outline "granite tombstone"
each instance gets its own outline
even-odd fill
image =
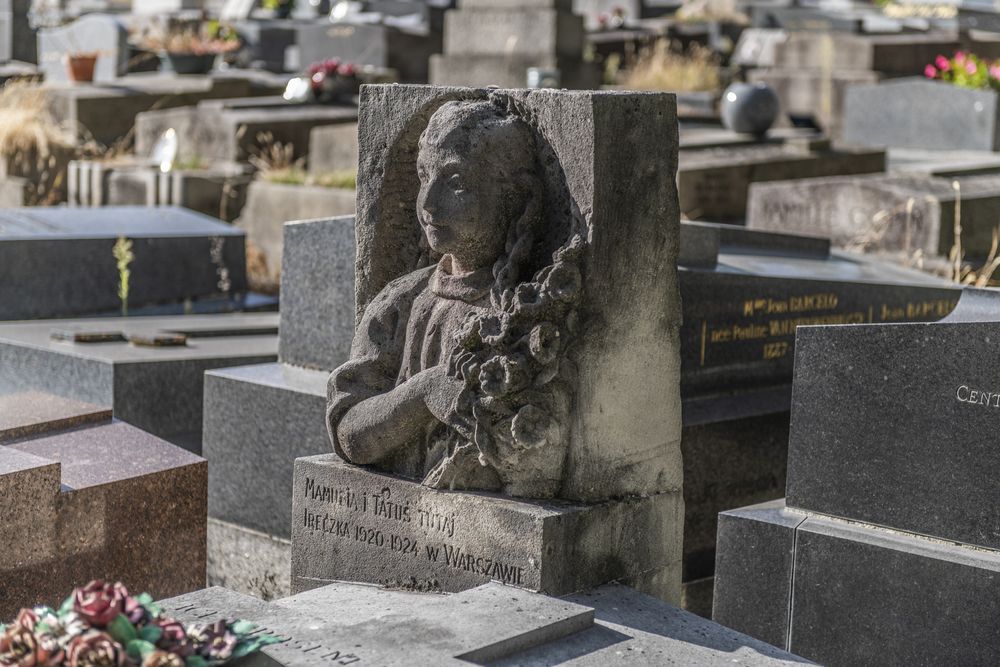
[[[204,586],[207,465],[202,459],[138,429],[112,419],[110,409],[41,392],[27,391],[0,394],[0,539],[0,617],[11,618],[19,608],[42,604],[57,605],[71,589],[98,578],[123,581],[127,586],[159,595],[176,595]]]

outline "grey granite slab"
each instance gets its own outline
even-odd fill
[[[119,236],[132,240],[134,257],[131,263],[129,306],[135,307],[203,298],[238,295],[246,291],[244,233],[212,218],[179,208],[104,207],[92,209],[33,208],[0,210],[0,320],[74,316],[121,311],[121,301],[118,294],[119,270],[112,250]]]
[[[36,390],[72,399],[111,406],[116,417],[162,437],[181,442],[195,451],[200,451],[202,424],[203,372],[208,369],[273,361],[277,353],[277,314],[226,314],[161,317],[109,318],[8,323],[0,325],[0,394]],[[73,329],[84,331],[116,331],[125,334],[185,333],[188,337],[186,345],[178,347],[138,347],[127,342],[83,343],[52,340],[51,331]]]
[[[977,90],[922,78],[914,78],[883,82],[873,85],[853,87],[847,91],[845,102],[844,140],[860,145],[932,149],[996,151],[1000,146],[998,94],[991,90]]]
[[[354,216],[288,223],[284,227],[284,252],[282,256],[282,296],[279,358],[283,363],[330,372],[348,359],[354,335],[355,245]]]
[[[1000,310],[998,292],[992,291],[977,295],[972,321],[963,321],[963,299],[952,317],[939,323],[840,327],[802,327],[798,332],[790,437],[787,496],[789,506],[984,547],[1000,548],[1000,519],[993,510],[995,481],[1000,473],[993,434],[1000,416],[1000,389],[994,383],[1000,372],[1000,361],[990,352],[997,338]],[[983,310],[992,311],[992,321],[983,321]]]
[[[291,536],[293,463],[296,457],[322,454],[330,451],[325,419],[327,372],[309,370],[278,363],[211,370],[205,376],[204,423],[202,453],[210,463],[210,501],[209,512],[212,517],[287,540]]]
[[[402,478],[349,464],[332,454],[296,460],[292,513],[292,590],[303,590],[334,581],[353,581],[428,590],[461,591],[491,580],[552,594],[566,594],[615,580],[627,582],[662,599],[670,596],[681,555],[681,543],[671,538],[673,524],[681,522],[682,504],[678,494],[666,493],[622,499],[594,505],[530,502],[491,494],[439,491]]]

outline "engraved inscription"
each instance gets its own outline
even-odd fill
[[[974,389],[966,385],[960,385],[956,391],[956,399],[960,402],[974,404],[996,408],[1000,408],[1000,392],[996,392]]]
[[[493,580],[512,585],[527,585],[526,566],[468,546],[467,541],[478,542],[482,537],[474,525],[466,527],[459,513],[443,511],[420,499],[407,498],[387,487],[367,492],[347,486],[331,486],[322,484],[312,477],[305,477],[304,498],[311,502],[302,508],[302,525],[308,531],[351,548],[359,548],[391,554],[397,563],[402,564],[413,558],[442,570],[442,578],[448,571],[467,573],[481,577],[484,582]]]

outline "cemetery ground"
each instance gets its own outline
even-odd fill
[[[993,9],[968,3],[705,0],[0,0],[0,665],[207,667],[211,665],[993,665],[1000,661],[1000,528],[995,515],[1000,372],[991,350],[1000,332],[1000,20]]]

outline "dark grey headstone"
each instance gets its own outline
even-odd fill
[[[209,297],[235,296],[246,292],[244,233],[207,216],[179,208],[105,207],[93,209],[45,208],[0,209],[0,320],[56,317],[118,311],[122,305],[118,295],[119,273],[112,250],[119,236],[132,240],[135,258],[131,263],[129,306],[134,310],[142,306]]]
[[[990,548],[1000,548],[1000,519],[994,509],[995,481],[1000,475],[994,434],[1000,421],[1000,387],[996,386],[1000,364],[990,352],[996,340],[1000,309],[994,292],[990,321],[982,321],[982,306],[976,307],[977,321],[964,321],[962,303],[950,319],[932,324],[901,324],[892,326],[808,327],[798,330],[795,379],[789,447],[788,504],[792,507]]]

